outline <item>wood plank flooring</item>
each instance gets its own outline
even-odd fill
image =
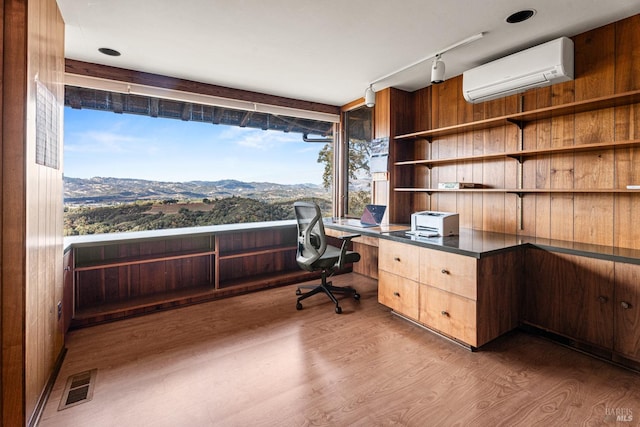
[[[287,286],[73,331],[67,339],[68,353],[38,426],[377,426],[500,426],[637,425],[640,418],[640,375],[522,332],[511,333],[473,353],[391,314],[388,309],[377,303],[377,282],[353,273],[334,278],[334,285],[353,284],[361,294],[361,301],[343,299],[343,314],[337,315],[331,302],[322,294],[306,300],[302,312],[295,309],[295,286]],[[92,400],[61,411],[57,410],[67,377],[96,367],[98,371]],[[616,414],[632,415],[633,422],[616,423]]]

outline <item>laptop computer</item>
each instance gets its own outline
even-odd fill
[[[346,225],[361,227],[366,228],[379,226],[382,221],[384,215],[386,210],[386,205],[376,205],[370,204],[366,205],[362,215],[359,220],[355,219],[349,219],[346,221]]]

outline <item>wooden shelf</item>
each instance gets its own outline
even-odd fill
[[[247,257],[268,254],[276,253],[285,252],[298,249],[294,246],[288,245],[286,246],[277,246],[247,251],[241,251],[222,253],[218,256],[220,261],[230,259]]]
[[[640,103],[640,90],[605,96],[583,101],[578,101],[561,105],[542,108],[520,113],[513,114],[456,125],[395,136],[396,140],[405,140],[420,138],[425,138],[430,139],[434,137],[450,135],[470,131],[477,131],[510,124],[515,124],[522,128],[528,123],[538,120],[601,109]]]
[[[515,159],[522,163],[525,159],[547,154],[557,154],[575,152],[580,152],[595,151],[607,149],[640,146],[640,139],[613,142],[593,143],[570,146],[527,150],[488,154],[484,155],[464,156],[452,158],[434,159],[427,159],[404,161],[395,162],[395,166],[412,165],[422,165],[430,168],[434,165],[451,164],[469,161],[476,161],[511,158]]]
[[[125,300],[103,304],[93,307],[88,307],[80,310],[76,310],[74,314],[74,319],[81,322],[86,319],[112,315],[121,314],[127,311],[135,311],[140,309],[155,310],[157,307],[169,304],[182,303],[188,300],[201,297],[213,297],[215,290],[211,284],[204,284],[203,285],[151,295],[141,297],[129,298]]]
[[[521,162],[526,158],[534,157],[539,155],[569,153],[594,151],[617,148],[625,148],[637,146],[640,146],[640,139],[635,139],[633,140],[629,140],[610,142],[583,144],[570,146],[541,149],[524,150],[505,153],[505,157],[515,158]]]
[[[219,289],[215,289],[212,285],[208,284],[141,297],[129,298],[123,301],[108,303],[75,311],[71,324],[72,329],[154,312],[241,294],[265,288],[281,286],[312,280],[319,278],[319,273],[312,273],[302,270],[287,272],[280,272],[267,275],[254,276],[251,280],[243,279],[224,281]]]
[[[403,188],[394,188],[394,191],[399,192],[422,192],[433,193],[456,192],[465,192],[500,193],[509,192],[505,189],[487,188],[476,188],[454,189],[449,189],[427,188],[421,188],[405,187]]]
[[[536,194],[559,193],[580,193],[584,194],[593,193],[639,193],[640,190],[618,189],[529,189],[507,188],[502,189],[498,188],[476,188],[454,189],[420,188],[394,188],[394,191],[399,192],[415,192],[438,193],[456,192],[459,193],[501,193],[516,194],[521,196],[525,194]]]
[[[618,189],[506,189],[505,191],[509,193],[638,193],[640,190]]]
[[[119,260],[113,260],[97,261],[94,263],[78,265],[73,269],[77,272],[100,269],[142,264],[181,259],[191,258],[211,255],[215,255],[216,251],[214,250],[210,250],[208,251],[200,251],[188,252],[172,255],[165,255],[159,256],[155,254],[142,257],[128,258],[123,258]]]
[[[80,327],[239,294],[265,288],[306,280],[315,276],[299,268],[295,260],[296,227],[294,222],[288,222],[285,226],[265,224],[257,228],[236,225],[237,229],[230,230],[226,224],[220,231],[208,231],[204,237],[199,234],[172,235],[165,238],[138,238],[121,242],[96,240],[91,246],[87,244],[73,249],[73,254],[81,253],[81,257],[74,257],[75,263],[68,266],[72,269],[73,314],[72,327]]]
[[[257,275],[253,276],[249,279],[245,278],[237,279],[220,279],[219,290],[232,288],[241,293],[268,287],[273,287],[312,280],[320,277],[319,273],[305,271],[300,269],[292,271]]]
[[[423,138],[431,142],[433,137],[451,135],[469,131],[482,130],[509,124],[514,124],[522,128],[528,123],[538,120],[614,107],[640,103],[640,90],[632,91],[554,106],[451,126],[396,136],[396,141],[413,140]],[[582,144],[569,146],[515,151],[436,159],[423,159],[396,161],[394,166],[424,166],[430,169],[435,165],[455,164],[465,162],[474,162],[488,160],[515,159],[521,164],[528,158],[544,155],[593,151],[631,147],[640,147],[640,139]],[[394,192],[418,192],[431,194],[448,192],[507,193],[513,193],[521,197],[526,194],[563,193],[636,193],[640,190],[614,189],[523,189],[519,188],[511,189],[487,188],[446,189],[409,187],[403,188],[395,187]]]
[[[434,165],[447,164],[451,164],[458,163],[466,161],[475,161],[495,159],[503,159],[510,156],[505,153],[494,153],[496,154],[479,155],[458,157],[456,158],[430,159],[425,159],[395,162],[394,165],[398,166],[409,165],[421,165],[430,168]]]

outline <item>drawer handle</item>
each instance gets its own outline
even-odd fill
[[[394,261],[399,262],[402,260],[398,257],[394,257]]]
[[[449,317],[450,316],[448,312],[444,310],[442,312],[441,310],[441,315],[447,317]]]
[[[631,308],[631,304],[625,301],[622,301],[621,303],[621,307],[624,309],[629,309]]]
[[[445,269],[442,269],[441,272],[443,274],[449,274],[449,271]]]
[[[598,298],[599,302],[603,304],[607,302],[608,302],[608,298],[605,296],[599,296]]]
[[[392,294],[396,297],[400,297],[400,296],[399,292],[395,292]]]

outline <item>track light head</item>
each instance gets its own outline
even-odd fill
[[[442,55],[436,55],[431,68],[431,84],[438,84],[444,82],[445,66],[444,62],[440,59]]]
[[[371,84],[365,91],[365,97],[364,95],[365,101],[365,105],[370,108],[375,106],[375,93],[372,88]]]

